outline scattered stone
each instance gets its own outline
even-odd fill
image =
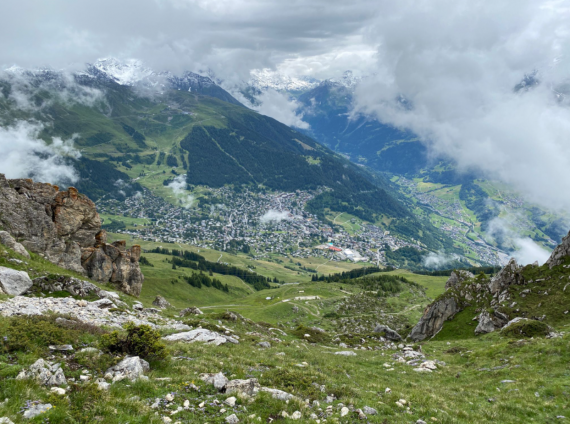
[[[164,309],[171,308],[172,306],[165,298],[159,295],[157,295],[155,299],[152,303],[155,306],[159,308]]]
[[[10,419],[6,417],[2,417],[1,419],[0,417],[0,424],[14,424]]]
[[[233,396],[228,398],[223,402],[225,403],[231,407],[235,406],[237,398],[233,397]]]
[[[250,396],[254,396],[260,391],[261,387],[257,379],[255,378],[244,380],[232,380],[228,382],[225,386],[225,393],[229,394],[233,393],[244,394]]]
[[[342,407],[340,412],[340,416],[342,417],[346,416],[350,412],[348,408],[346,407]]]
[[[257,346],[260,346],[262,348],[270,348],[271,346],[272,345],[268,342],[261,342],[257,344],[259,345]]]
[[[378,414],[377,410],[371,407],[365,406],[364,405],[363,411],[365,414],[370,415],[376,415]]]
[[[375,329],[374,328],[374,332],[379,333],[385,337],[387,339],[391,341],[398,341],[402,340],[402,338],[396,331],[385,325],[377,325]]]
[[[116,308],[116,305],[109,299],[104,298],[93,302],[91,302],[91,305],[95,306],[101,309],[105,309]]]
[[[23,415],[25,419],[30,419],[35,417],[50,410],[52,407],[52,405],[48,403],[49,404],[43,404],[39,403],[41,404],[32,405],[29,409],[25,410]]]
[[[276,389],[264,387],[261,387],[260,391],[270,393],[271,396],[276,399],[283,401],[288,401],[296,398],[295,397],[295,396],[287,392]]]
[[[231,415],[225,418],[226,423],[231,424],[235,424],[239,423],[239,421],[238,417],[234,414]]]
[[[517,381],[513,380],[502,380],[499,382],[504,384],[508,383],[514,383]]]
[[[66,390],[62,388],[56,387],[52,387],[49,391],[58,395],[64,395],[66,394]]]
[[[165,337],[162,339],[169,341],[181,341],[190,343],[197,342],[203,342],[209,344],[220,345],[229,342],[236,344],[240,343],[234,338],[229,336],[223,335],[213,331],[207,329],[199,328],[191,331],[173,334]]]
[[[27,273],[23,271],[19,271],[0,266],[0,293],[4,293],[13,296],[18,296],[23,294],[32,287],[33,283]]]
[[[105,390],[103,391],[109,390],[110,386],[111,385],[102,379],[98,379],[98,380],[96,383],[98,387],[99,390]]]
[[[336,354],[334,355],[349,356],[356,356],[356,353],[352,351],[339,351],[334,353]]]
[[[67,383],[67,382],[60,364],[49,363],[42,359],[38,359],[33,365],[31,365],[28,371],[24,370],[20,372],[16,378],[19,379],[36,379],[41,385],[52,386],[59,386]]]
[[[165,396],[165,400],[169,401],[167,402],[172,402],[174,399],[174,395],[170,393],[169,393]]]
[[[180,316],[183,317],[187,315],[203,315],[203,313],[199,308],[195,307],[191,307],[184,309],[180,312]]]
[[[225,387],[229,380],[225,377],[223,373],[219,372],[221,373],[213,374],[201,374],[199,378],[208,384],[212,384],[217,390],[221,390]]]
[[[296,420],[303,418],[302,417],[302,413],[300,411],[296,411],[291,415],[291,419]]]
[[[113,382],[120,381],[124,379],[128,379],[132,381],[136,380],[142,377],[144,373],[150,370],[150,367],[148,362],[136,356],[133,357],[128,357],[124,359],[115,366],[110,368],[106,371],[105,375],[110,374]]]
[[[73,345],[50,345],[49,348],[52,351],[66,352],[70,352],[74,350],[75,349],[71,346]]]

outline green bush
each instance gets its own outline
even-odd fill
[[[65,328],[59,325],[55,322],[56,316],[26,316],[24,317],[15,317],[9,318],[0,340],[0,351],[8,352],[21,351],[33,351],[46,348],[50,345],[67,344],[75,344],[82,334],[80,330],[69,328]]]
[[[114,331],[101,337],[100,344],[101,348],[111,353],[119,353],[137,356],[143,358],[162,359],[166,357],[166,347],[162,340],[159,332],[148,325],[143,325],[137,326],[131,323],[125,325],[126,334]]]
[[[291,333],[301,339],[306,340],[311,343],[325,343],[330,342],[330,338],[327,334],[302,325],[300,325]],[[305,337],[305,334],[309,334],[310,337]]]
[[[313,376],[303,370],[279,368],[281,369],[273,369],[264,373],[261,379],[261,383],[270,387],[274,387],[299,396],[303,398],[320,399],[323,395],[318,386],[312,383],[320,380],[319,376]]]
[[[550,333],[550,327],[546,324],[540,321],[534,320],[522,320],[512,324],[502,330],[500,334],[510,337],[525,337],[529,338],[534,337],[544,337]]]

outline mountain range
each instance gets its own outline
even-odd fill
[[[112,197],[123,198],[131,196],[145,187],[160,196],[161,187],[146,185],[142,175],[163,173],[165,186],[175,176],[185,174],[188,187],[233,185],[255,191],[268,189],[290,192],[297,190],[319,190],[320,194],[307,204],[307,209],[325,222],[332,213],[345,213],[374,224],[407,240],[415,240],[432,251],[447,250],[462,253],[444,233],[411,212],[408,204],[402,202],[385,178],[351,162],[303,133],[245,107],[229,93],[208,77],[189,72],[178,75],[167,72],[154,72],[138,62],[123,63],[109,59],[100,61],[73,75],[46,69],[34,71],[12,68],[5,72],[0,84],[3,96],[0,100],[0,124],[7,129],[21,121],[41,123],[42,129],[38,136],[49,144],[55,138],[74,139],[74,147],[82,152],[80,158],[65,158],[81,177],[73,185],[95,200]],[[17,102],[23,98],[27,99],[27,106]]]

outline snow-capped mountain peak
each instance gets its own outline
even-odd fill
[[[298,78],[285,75],[266,68],[251,71],[249,84],[254,87],[262,91],[269,89],[273,89],[279,91],[303,91],[311,89],[317,86],[321,82],[312,78],[304,77]]]
[[[92,65],[93,68],[102,73],[119,84],[124,85],[131,86],[153,75],[154,73],[151,69],[144,67],[141,61],[134,59],[129,59],[124,61],[120,61],[114,58],[105,58],[97,61]]]
[[[354,75],[352,71],[348,70],[343,73],[342,77],[338,78],[330,79],[331,82],[336,83],[348,88],[354,88],[362,79],[362,77],[356,76]]]

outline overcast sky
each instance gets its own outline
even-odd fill
[[[454,158],[462,169],[476,168],[495,178],[505,181],[544,205],[570,209],[570,121],[568,96],[560,95],[570,91],[570,0],[351,0],[119,0],[84,1],[80,0],[5,0],[2,5],[3,20],[0,29],[0,65],[80,67],[101,57],[138,58],[154,69],[171,71],[210,69],[228,82],[247,79],[250,70],[268,67],[293,76],[338,77],[346,68],[369,76],[356,92],[355,113],[364,113],[396,126],[413,130],[435,155],[445,154]],[[287,111],[287,124],[305,125],[295,113],[295,105],[270,92],[264,96],[262,112]],[[529,90],[513,91],[525,75],[538,70],[539,86]]]

